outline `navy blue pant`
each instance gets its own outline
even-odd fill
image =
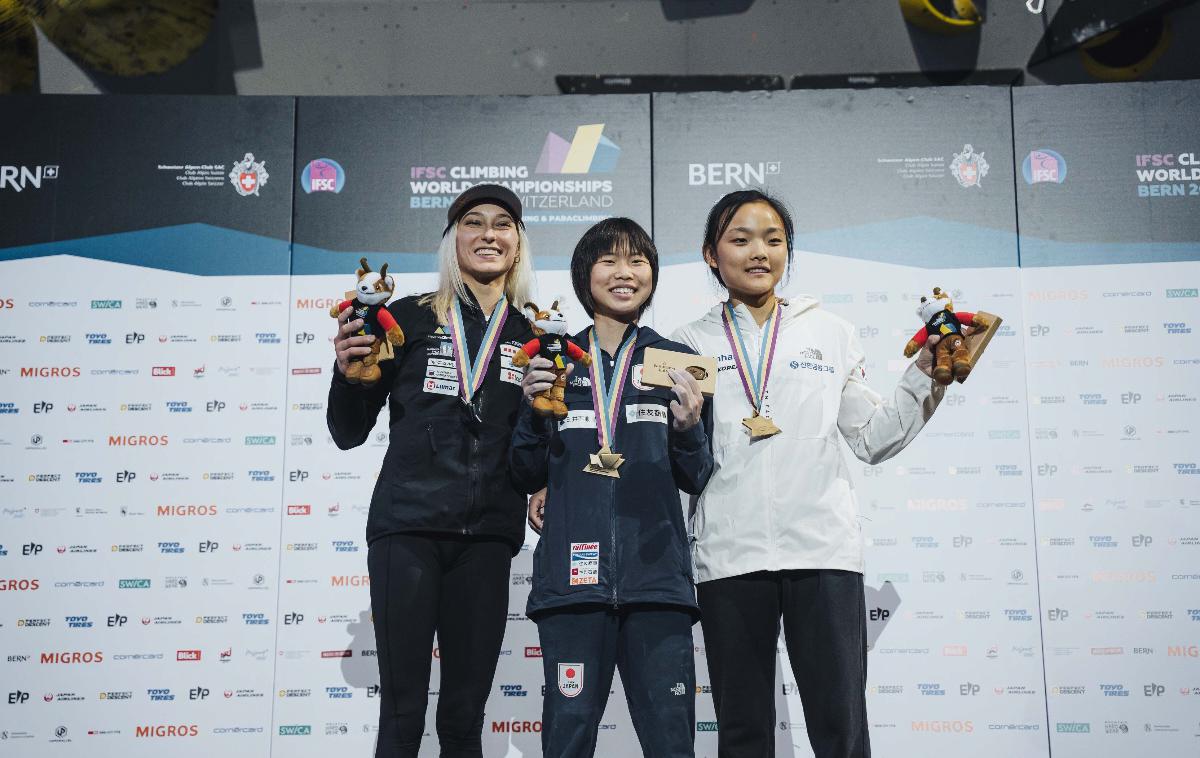
[[[694,616],[683,608],[668,606],[630,606],[619,611],[587,604],[547,612],[536,617],[542,649],[545,678],[542,739],[543,758],[589,758],[595,754],[597,735],[612,683],[614,668],[620,671],[631,719],[646,758],[694,758],[695,709],[695,674],[692,632]]]

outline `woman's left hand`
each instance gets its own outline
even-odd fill
[[[536,533],[540,535],[542,530],[547,489],[543,488],[530,496],[527,508],[528,512],[527,516],[530,526]]]
[[[675,396],[670,405],[672,416],[673,429],[678,432],[686,431],[699,422],[703,405],[703,396],[698,383],[695,378],[686,372],[675,369],[671,369],[668,374],[675,383],[671,389]]]

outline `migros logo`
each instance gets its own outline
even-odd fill
[[[0,591],[37,591],[40,587],[40,579],[0,579]]]
[[[334,298],[324,297],[319,298],[297,298],[295,304],[295,310],[327,310],[332,306],[338,304],[338,300]]]
[[[569,142],[554,132],[548,132],[535,170],[539,174],[571,174],[608,173],[615,170],[620,154],[620,148],[603,134],[604,123],[577,126],[574,136]]]
[[[333,575],[331,578],[331,587],[370,587],[369,575]]]
[[[968,720],[942,720],[938,721],[931,720],[927,721],[911,721],[911,728],[913,732],[945,733],[966,734],[973,733],[974,729],[973,721]]]
[[[132,447],[135,446],[167,446],[169,443],[169,437],[165,434],[160,435],[108,435],[108,446],[115,446]]]
[[[198,725],[194,724],[164,725],[140,725],[135,728],[135,736],[139,738],[160,737],[195,737],[199,735]]]
[[[516,719],[509,721],[492,721],[492,733],[541,733],[543,724],[542,721],[521,721]]]
[[[218,515],[218,507],[213,504],[208,504],[196,505],[190,504],[184,505],[162,504],[156,506],[156,516],[184,517],[205,516],[214,516]]]
[[[40,367],[21,367],[20,372],[21,378],[78,378],[81,374],[80,367],[76,366],[48,367],[42,366]]]
[[[100,663],[104,661],[103,651],[64,651],[62,652],[41,652],[40,659],[40,664],[85,664]]]

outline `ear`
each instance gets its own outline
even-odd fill
[[[379,274],[381,279],[387,279],[386,275],[388,264],[386,263],[380,268]]]
[[[527,302],[522,307],[522,311],[526,317],[531,322],[536,321],[539,310],[535,303]]]
[[[717,268],[718,266],[715,250],[711,247],[705,246],[702,251],[702,255],[705,262],[710,268]]]
[[[367,273],[371,272],[366,258],[362,257],[360,260],[360,268],[358,272],[359,277],[363,276],[366,272]]]

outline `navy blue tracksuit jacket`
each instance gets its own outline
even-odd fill
[[[577,364],[564,392],[569,414],[561,423],[537,415],[524,403],[513,434],[510,456],[511,479],[530,494],[548,485],[542,536],[535,551],[533,584],[528,598],[527,615],[576,604],[598,603],[613,607],[645,603],[683,606],[698,615],[693,586],[690,550],[678,490],[699,495],[714,469],[710,443],[712,424],[711,400],[705,400],[701,423],[682,433],[674,432],[670,407],[674,394],[670,389],[647,386],[640,381],[644,350],[650,347],[695,354],[690,348],[662,337],[649,327],[629,326],[639,331],[615,429],[613,450],[625,456],[619,479],[583,473],[591,455],[599,449],[588,368]],[[574,336],[574,342],[588,351],[590,328]],[[613,358],[605,353],[600,369],[610,382]],[[598,558],[598,573],[588,561]],[[573,575],[587,583],[571,584]]]

